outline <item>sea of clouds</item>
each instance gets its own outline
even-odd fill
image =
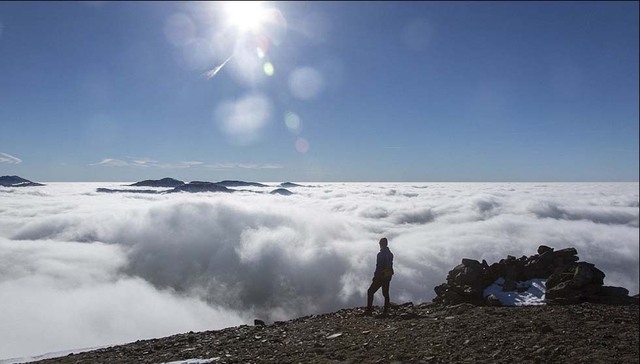
[[[395,273],[391,286],[392,302],[427,302],[435,296],[433,287],[445,281],[447,272],[465,257],[495,262],[509,255],[533,255],[540,243],[557,248],[576,247],[581,260],[591,262],[606,273],[605,285],[624,286],[634,295],[639,290],[639,183],[313,183],[289,189],[296,194],[286,197],[267,193],[278,185],[233,193],[167,194],[104,194],[95,192],[97,187],[122,188],[120,183],[52,183],[42,187],[0,189],[0,358],[34,355],[52,351],[109,345],[189,331],[200,331],[252,323],[255,317],[269,322],[366,304],[365,295],[374,270],[379,238],[387,236],[393,253]]]

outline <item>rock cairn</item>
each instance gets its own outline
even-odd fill
[[[567,248],[558,250],[541,244],[537,250],[537,254],[528,257],[524,256],[518,258],[510,256],[490,265],[484,260],[480,261],[464,258],[461,263],[448,273],[446,282],[434,288],[436,296],[432,302],[448,305],[467,303],[478,305],[500,305],[500,301],[495,296],[491,295],[485,298],[483,294],[484,290],[499,278],[504,278],[503,291],[518,291],[518,282],[534,279],[546,279],[545,303],[550,304],[575,304],[583,302],[618,304],[638,304],[638,296],[629,297],[629,291],[623,287],[603,286],[605,274],[593,264],[586,262],[579,262],[576,248]]]

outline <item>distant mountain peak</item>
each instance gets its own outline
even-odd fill
[[[234,190],[228,188],[222,185],[216,183],[200,181],[192,181],[192,182],[178,186],[168,192],[221,192],[233,192]]]
[[[134,183],[129,186],[148,187],[168,187],[173,188],[184,185],[185,182],[175,179],[169,177],[158,180],[146,180]]]
[[[44,186],[44,184],[37,183],[23,178],[15,175],[11,176],[0,176],[0,186],[9,187],[27,187],[40,186]]]
[[[216,182],[215,184],[226,187],[247,187],[251,186],[256,187],[267,187],[269,186],[256,182],[248,182],[236,180],[222,180],[224,181]]]
[[[270,194],[288,196],[293,194],[294,193],[284,188],[279,188],[270,192]]]
[[[286,188],[297,187],[302,187],[304,186],[291,182],[284,182],[280,184],[280,187]]]

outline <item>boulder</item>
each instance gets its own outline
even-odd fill
[[[518,258],[510,255],[496,263],[490,265],[484,260],[480,261],[463,257],[462,262],[447,273],[446,282],[434,288],[436,296],[432,302],[448,305],[454,305],[462,303],[470,303],[480,305],[496,305],[497,297],[492,295],[483,298],[484,290],[500,278],[504,279],[502,290],[507,292],[516,291],[520,292],[526,290],[522,282],[534,279],[545,279],[545,303],[550,304],[571,304],[583,302],[606,303],[638,303],[638,298],[628,297],[628,290],[620,287],[611,287],[603,286],[605,274],[591,263],[585,262],[579,262],[576,249],[571,247],[558,250],[541,244],[537,250],[537,254],[529,257],[525,256]]]
[[[262,320],[258,319],[254,319],[254,326],[265,326],[265,322]]]
[[[485,298],[487,306],[493,306],[498,307],[502,306],[502,304],[500,300],[493,294],[491,294]]]
[[[545,245],[541,245],[537,248],[537,252],[540,256],[541,255],[547,252],[553,252],[554,250],[554,248],[549,247]]]

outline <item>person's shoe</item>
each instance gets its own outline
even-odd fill
[[[362,312],[362,316],[373,316],[373,313],[371,309],[365,309],[363,313]]]

